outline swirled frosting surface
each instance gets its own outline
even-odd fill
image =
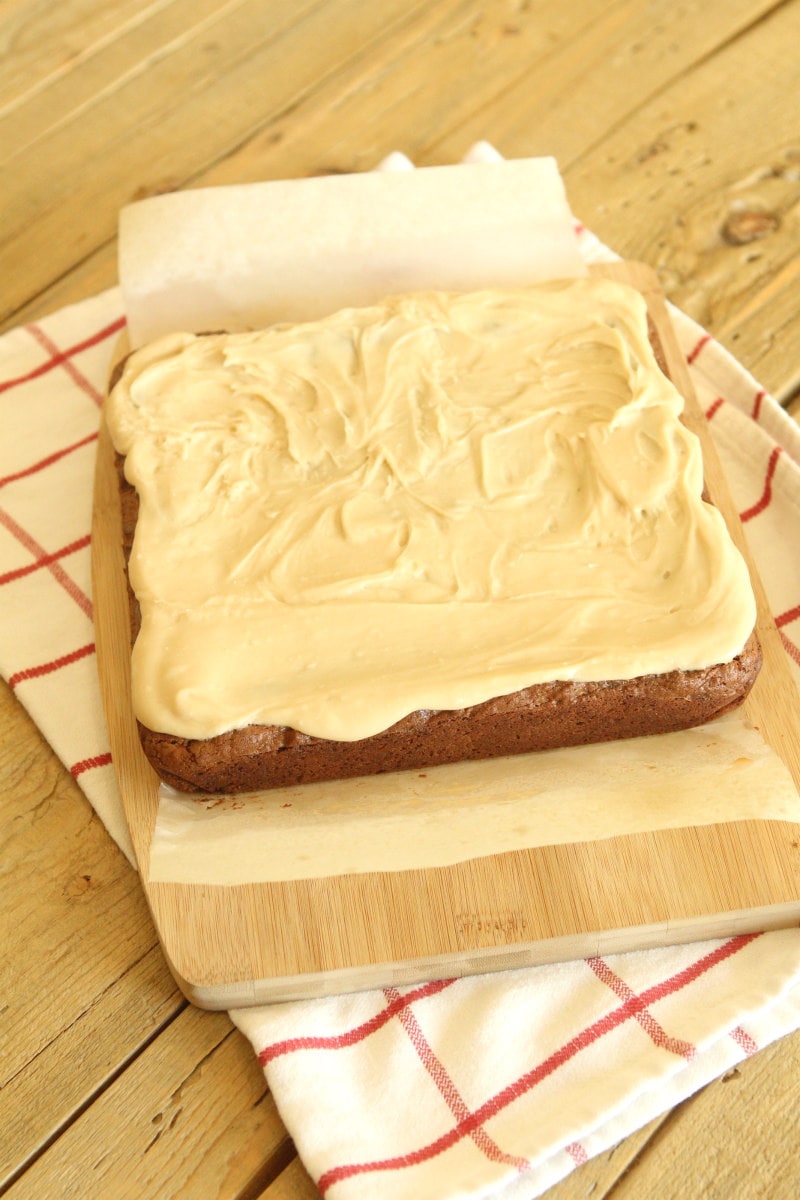
[[[168,335],[131,356],[107,406],[110,430],[141,503],[129,573],[143,613],[133,657],[134,709],[145,726],[198,739],[251,723],[285,725],[326,738],[353,740],[379,732],[416,709],[460,708],[543,681],[616,679],[725,662],[740,652],[755,623],[755,608],[746,567],[715,508],[703,501],[700,445],[680,421],[683,400],[653,360],[643,298],[626,285],[594,278],[528,288],[463,294],[415,293],[310,323],[232,335]]]

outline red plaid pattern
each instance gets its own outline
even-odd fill
[[[800,1022],[800,934],[791,931],[736,937],[717,942],[451,981],[430,988],[396,989],[234,1013],[232,1018],[258,1048],[271,1087],[300,1152],[324,1196],[440,1199],[452,1195],[532,1197],[592,1156]],[[335,1120],[345,1104],[347,1121]]]
[[[800,930],[786,931],[479,977],[237,1012],[233,1017],[254,1045],[290,1134],[324,1195],[349,1200],[486,1196],[526,1200],[783,1033],[800,1026]],[[91,499],[98,409],[115,338],[123,326],[119,294],[113,290],[0,339],[0,403],[6,434],[0,445],[0,669],[121,845],[130,852],[116,791],[95,672],[90,583]],[[764,579],[784,644],[800,678],[800,556],[787,543],[800,527],[800,432],[710,336],[676,313],[678,334]],[[589,259],[608,255],[583,228],[580,240]]]
[[[124,327],[119,293],[114,290],[54,315],[43,322],[12,331],[0,341],[0,405],[5,436],[0,449],[0,671],[31,714],[126,853],[132,856],[116,790],[96,676],[91,594],[91,496],[99,411],[115,340]]]

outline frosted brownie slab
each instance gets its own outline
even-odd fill
[[[420,293],[308,323],[253,333],[167,336],[130,356],[108,402],[109,428],[124,465],[128,531],[135,530],[128,568],[140,620],[133,655],[134,706],[147,754],[165,780],[188,790],[233,791],[383,771],[671,730],[703,722],[741,702],[759,669],[754,603],[746,569],[717,510],[703,498],[701,447],[681,422],[682,398],[655,361],[643,298],[634,289],[610,280],[585,279],[535,287],[462,294]]]

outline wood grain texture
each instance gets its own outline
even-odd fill
[[[683,1200],[688,1196],[701,1196],[710,1200],[728,1200],[731,1196],[768,1197],[772,1200],[794,1200],[800,1187],[800,1168],[796,1120],[800,1095],[800,1034],[796,1033],[747,1060],[677,1108],[655,1132],[648,1145],[648,1153],[637,1161],[637,1170],[620,1179],[613,1192],[614,1200],[638,1200],[643,1196],[659,1196],[666,1200]],[[771,1135],[767,1143],[754,1138],[754,1112],[757,1105],[760,1119],[769,1123]],[[777,1056],[782,1055],[787,1069],[777,1081],[770,1073]]]
[[[308,1174],[299,1159],[295,1156],[289,1164],[274,1180],[266,1189],[259,1193],[255,1200],[319,1200],[319,1193],[313,1181]]]
[[[478,136],[508,154],[553,153],[560,159],[575,212],[617,251],[656,266],[669,296],[702,317],[766,387],[800,413],[798,272],[798,0],[664,3],[497,0],[429,0],[360,35],[353,4],[327,0],[280,10],[272,49],[256,6],[197,4],[192,0],[112,0],[100,6],[87,0],[11,0],[0,10],[0,108],[2,192],[18,202],[12,238],[24,238],[25,254],[1,243],[5,330],[112,285],[116,277],[114,230],[119,199],[180,186],[370,167],[395,147],[423,162],[456,161]],[[0,686],[0,802],[5,840],[16,840],[10,867],[0,874],[4,937],[0,953],[2,1063],[3,1178],[17,1177],[14,1195],[50,1199],[97,1194],[167,1199],[220,1192],[218,1168],[207,1174],[219,1110],[238,1105],[253,1057],[242,1040],[239,1067],[212,1072],[193,1020],[159,1023],[169,1004],[181,1005],[158,950],[137,880],[96,822],[78,789],[12,697]],[[797,1109],[797,1034],[739,1066],[737,1076],[703,1091],[653,1129],[642,1130],[547,1193],[554,1200],[615,1195],[647,1200],[654,1195],[794,1198],[798,1193],[795,1130],[783,1119]],[[246,1118],[226,1131],[223,1151],[233,1165],[225,1196],[307,1200],[317,1194],[284,1137],[260,1137]],[[148,1101],[146,1076],[160,1055],[180,1057],[196,1091],[190,1130],[181,1116],[145,1154],[164,1108],[163,1082],[156,1074]],[[134,1122],[131,1156],[122,1154],[128,1126],[116,1118],[116,1192],[96,1190],[114,1107],[133,1095],[150,1133]],[[752,212],[766,216],[742,241],[728,219]],[[151,1183],[145,1169],[154,1154],[163,1156]],[[319,70],[327,29],[333,30],[332,49]],[[195,1014],[219,1033],[224,1017]],[[47,1152],[49,1159],[35,1174],[28,1167]],[[111,1109],[95,1106],[114,1087]],[[303,74],[306,53],[317,71]],[[128,1185],[121,1165],[134,1168]]]
[[[4,829],[2,887],[3,936],[0,951],[0,992],[3,1008],[0,1026],[0,1128],[0,1185],[104,1085],[126,1057],[135,1054],[184,1003],[163,964],[135,873],[111,841],[79,790],[35,732],[28,717],[3,684],[0,700],[4,737],[0,773],[0,820]]]
[[[107,431],[102,429],[97,461],[93,569],[99,670],[117,776],[145,890],[168,961],[187,996],[201,1006],[216,1008],[324,994],[333,986],[351,990],[550,961],[793,923],[800,919],[800,826],[774,821],[741,821],[514,851],[427,870],[385,872],[230,887],[150,882],[149,851],[157,810],[157,780],[142,753],[129,703],[130,685],[128,619],[116,477]],[[780,640],[751,562],[759,609],[758,631],[765,655],[761,675],[744,709],[791,770],[800,788],[800,712]],[[652,272],[640,264],[616,264],[597,271],[632,283],[646,294],[670,369],[686,400],[690,422],[704,447],[707,485],[745,555],[747,551],[739,522]]]
[[[103,1092],[5,1194],[17,1200],[21,1196],[71,1196],[94,1200],[175,1196],[231,1200],[265,1181],[265,1164],[287,1158],[288,1140],[249,1045],[236,1034],[225,1014],[207,1015],[187,1007]]]
[[[77,104],[68,116],[33,142],[18,128],[1,130],[21,148],[7,166],[4,228],[1,243],[11,285],[6,290],[0,316],[25,301],[45,279],[115,235],[118,209],[132,200],[190,183],[199,139],[211,161],[255,132],[258,114],[265,100],[279,112],[293,108],[307,92],[317,90],[334,68],[413,12],[413,6],[394,0],[374,6],[352,0],[332,6],[277,0],[270,5],[268,20],[260,0],[243,0],[237,4],[203,0],[191,12],[204,18],[186,25],[186,5],[169,5],[155,13],[155,20],[170,22],[168,29],[149,32],[160,47],[158,54],[145,54],[137,46],[121,48],[122,63],[131,52],[137,68],[112,71],[107,87],[94,88],[89,104]],[[23,114],[14,112],[8,121],[20,123]],[[143,35],[138,25],[125,40]],[[213,54],[213,71],[203,61]],[[141,87],[141,73],[147,73],[147,87]],[[193,137],[182,136],[189,126]]]

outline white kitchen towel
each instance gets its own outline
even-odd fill
[[[443,1200],[489,1196],[526,1200],[774,1039],[800,1026],[800,929],[490,975],[239,1011],[232,1017],[253,1044],[287,1127],[322,1194],[343,1200],[371,1197]],[[0,338],[0,670],[127,855],[132,856],[118,797],[96,676],[90,576],[90,524],[98,415],[113,345],[124,324],[119,292],[114,289]],[[792,667],[800,679],[800,430],[717,343],[682,314],[674,313],[680,343],[716,441]],[[579,237],[589,260],[610,255],[587,231]]]

